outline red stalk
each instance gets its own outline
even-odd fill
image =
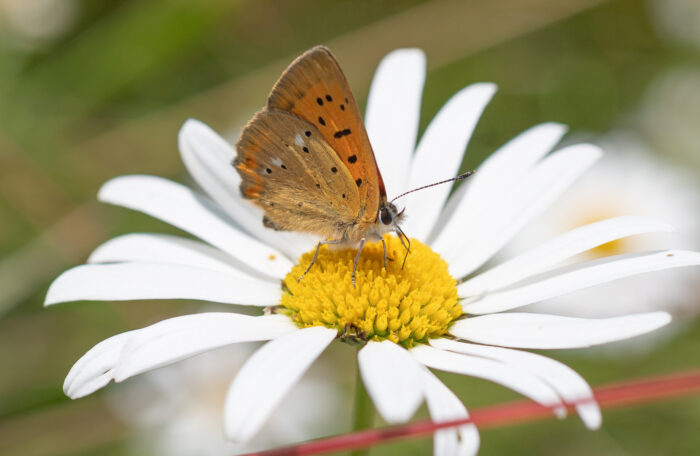
[[[528,400],[520,400],[512,402],[480,408],[471,412],[470,418],[436,423],[429,420],[420,420],[408,424],[360,431],[312,441],[286,447],[252,453],[246,456],[269,456],[308,455],[364,448],[405,437],[414,438],[431,434],[437,430],[469,423],[474,423],[481,429],[553,417],[552,408],[543,406]],[[594,395],[601,408],[613,408],[628,405],[643,404],[669,398],[700,393],[700,369],[649,378],[621,382],[600,387],[594,390]],[[571,408],[576,404],[566,404]]]

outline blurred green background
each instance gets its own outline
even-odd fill
[[[49,282],[65,269],[83,262],[94,247],[114,235],[135,231],[173,232],[173,228],[140,214],[99,204],[94,197],[103,181],[125,173],[149,173],[187,182],[176,148],[177,131],[187,117],[198,118],[234,140],[241,125],[264,103],[267,92],[288,62],[306,49],[320,42],[331,47],[338,57],[362,106],[376,65],[385,53],[400,46],[418,46],[426,51],[428,71],[422,111],[422,129],[451,94],[473,81],[494,81],[499,87],[469,146],[465,167],[472,167],[509,138],[543,120],[566,123],[579,135],[597,135],[623,125],[653,144],[657,152],[686,167],[700,169],[700,150],[666,144],[635,115],[656,77],[679,67],[700,70],[700,46],[674,33],[673,15],[665,15],[664,8],[681,8],[675,20],[687,23],[700,8],[696,1],[503,0],[457,1],[281,1],[0,0],[0,455],[135,455],[129,441],[138,431],[113,415],[103,400],[106,391],[72,402],[61,393],[63,378],[74,361],[97,342],[116,333],[200,309],[199,303],[167,302],[71,303],[44,310],[42,303]],[[577,418],[482,431],[482,454],[558,454],[644,455],[700,453],[700,397],[605,412],[603,430],[588,433]],[[693,322],[687,330],[643,356],[625,358],[583,357],[560,351],[553,355],[578,370],[592,385],[697,367],[700,350],[700,324]],[[486,382],[440,375],[471,408],[516,398],[515,394]],[[377,447],[372,454],[428,454],[433,443],[427,439]]]

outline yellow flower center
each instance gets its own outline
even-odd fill
[[[325,245],[320,248],[316,262],[300,282],[298,279],[311,262],[315,249],[304,254],[283,280],[284,291],[278,312],[286,314],[300,327],[321,326],[337,329],[340,338],[347,341],[390,340],[408,348],[414,345],[445,334],[451,323],[463,313],[457,297],[456,280],[449,275],[447,263],[427,246],[415,239],[411,239],[411,251],[402,269],[405,249],[396,237],[387,234],[385,238],[388,260],[384,269],[383,248],[380,242],[366,245],[362,251],[356,274],[356,288],[352,286],[351,277],[357,249],[334,250]]]

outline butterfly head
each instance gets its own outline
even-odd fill
[[[405,234],[399,225],[403,221],[406,208],[402,208],[400,212],[393,203],[385,200],[379,207],[379,211],[377,214],[377,221],[375,225],[377,233],[380,235],[394,231],[399,238],[406,249],[409,250],[411,242]]]
[[[394,230],[398,224],[402,222],[404,218],[404,214],[405,208],[399,212],[394,204],[390,202],[386,202],[381,205],[378,214],[378,222],[389,230]]]
[[[405,208],[399,211],[393,203],[391,202],[384,201],[380,206],[377,216],[377,219],[375,225],[375,229],[379,236],[389,232],[395,232],[401,239],[404,235],[403,232],[399,225],[404,219],[404,214]]]
[[[384,233],[392,231],[396,233],[402,244],[406,248],[407,254],[410,250],[410,239],[405,234],[399,225],[404,219],[404,215],[405,207],[400,212],[392,202],[384,201],[380,206],[378,213],[376,224],[379,232]]]

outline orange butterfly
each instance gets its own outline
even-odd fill
[[[238,154],[233,163],[242,178],[240,189],[243,195],[264,210],[263,225],[276,230],[307,232],[321,236],[324,240],[318,243],[313,259],[304,274],[312,267],[322,244],[340,244],[359,248],[353,266],[352,282],[355,286],[355,273],[362,249],[366,241],[381,241],[384,246],[384,264],[386,268],[386,246],[382,237],[387,232],[396,232],[405,248],[410,252],[410,242],[399,226],[405,211],[398,212],[396,206],[387,200],[385,187],[356,102],[338,62],[326,47],[318,46],[306,52],[290,64],[272,89],[266,108],[257,113],[244,129],[236,145]]]

